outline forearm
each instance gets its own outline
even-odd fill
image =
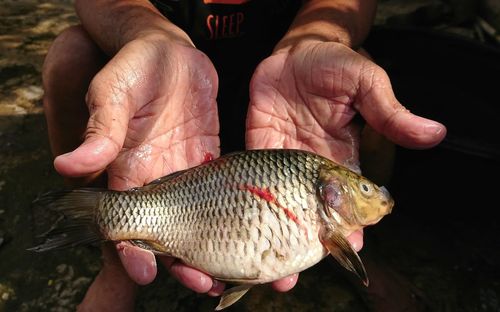
[[[77,13],[83,26],[97,44],[109,55],[113,55],[123,47],[128,42],[143,36],[159,34],[166,35],[173,40],[185,45],[194,45],[187,34],[159,13],[156,9],[149,1],[143,0],[107,0],[103,1],[93,0],[75,0],[75,8]]]
[[[339,42],[353,48],[358,48],[368,34],[374,19],[376,8],[376,0],[311,0],[305,1],[285,36],[276,46],[275,52],[289,49],[298,43],[304,40],[309,40],[330,41]]]

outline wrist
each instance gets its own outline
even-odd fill
[[[186,46],[194,46],[188,35],[181,29],[172,23],[162,15],[157,10],[149,1],[128,0],[116,1],[98,1],[76,0],[75,5],[76,11],[84,28],[104,52],[111,56],[115,54],[124,46],[128,43],[138,39],[156,37],[170,40]]]
[[[161,15],[160,13],[153,12],[149,12],[140,16],[133,16],[127,19],[127,21],[122,24],[122,28],[115,44],[117,49],[121,49],[123,46],[132,41],[145,39],[154,41],[165,40],[185,46],[194,47],[194,45],[189,36],[180,28]]]
[[[194,47],[193,43],[189,37],[185,32],[173,25],[175,27],[165,27],[165,25],[150,25],[146,27],[129,31],[128,33],[126,30],[117,43],[117,48],[120,49],[125,45],[133,41],[141,40],[143,41],[160,43],[161,42],[166,42],[170,44],[175,44],[190,47]]]
[[[310,0],[305,2],[285,36],[275,47],[274,53],[278,53],[287,51],[299,44],[310,41],[317,42],[336,42],[357,50],[368,34],[373,21],[376,7],[376,1],[372,0],[361,0],[357,1],[347,0]]]
[[[311,43],[316,43],[333,42],[341,44],[350,47],[352,47],[350,36],[344,29],[339,29],[335,32],[331,32],[326,35],[322,35],[322,34],[314,31],[314,29],[310,29],[310,31],[301,30],[300,32],[290,32],[285,35],[278,43],[273,50],[273,54],[277,54],[287,52],[291,50],[300,45]]]

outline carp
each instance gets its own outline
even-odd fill
[[[304,270],[314,265],[330,254],[345,268],[355,273],[367,286],[368,278],[361,260],[346,238],[355,231],[378,222],[382,217],[391,212],[394,202],[385,187],[379,187],[356,172],[314,153],[298,150],[271,149],[267,150],[254,150],[232,153],[183,171],[175,172],[143,186],[124,191],[84,188],[46,193],[36,200],[37,204],[61,213],[64,217],[48,235],[45,243],[31,249],[38,252],[104,241],[129,241],[158,255],[166,255],[181,259],[186,264],[207,273],[216,279],[238,285],[225,291],[216,309],[220,310],[236,302],[254,285],[273,281]]]

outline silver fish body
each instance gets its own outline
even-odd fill
[[[202,165],[161,178],[143,187],[121,192],[104,190],[80,189],[42,197],[40,202],[66,215],[71,228],[71,220],[77,220],[79,225],[84,224],[81,237],[52,238],[34,250],[43,251],[101,239],[115,241],[128,240],[157,253],[176,257],[188,264],[221,280],[250,285],[268,282],[302,271],[315,264],[330,253],[343,265],[366,280],[366,273],[356,253],[350,246],[345,237],[357,229],[375,223],[392,209],[393,202],[385,188],[380,188],[358,174],[319,155],[299,150],[256,150],[229,154]],[[224,307],[239,299],[249,288],[244,288],[239,295],[218,307]]]
[[[316,263],[329,253],[317,238],[321,222],[318,211],[322,207],[317,191],[320,167],[325,159],[308,153],[267,151],[263,152],[247,152],[220,158],[212,162],[158,181],[146,187],[126,192],[111,192],[103,193],[98,205],[96,222],[108,240],[124,240],[137,239],[156,243],[156,250],[173,256],[220,279],[227,280],[243,280],[255,283],[263,283],[301,271]]]

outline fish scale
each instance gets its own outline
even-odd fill
[[[274,274],[267,273],[276,271],[277,262],[287,260],[292,256],[288,248],[303,249],[312,249],[307,254],[311,253],[320,258],[326,255],[326,251],[320,243],[312,244],[296,223],[290,220],[281,206],[303,219],[305,224],[318,217],[312,208],[310,214],[304,213],[306,207],[305,196],[316,196],[310,193],[293,192],[293,180],[299,180],[299,175],[310,184],[306,189],[313,190],[314,181],[317,177],[303,166],[291,166],[292,160],[313,162],[316,169],[321,163],[320,158],[286,157],[282,153],[269,153],[263,154],[248,153],[243,157],[216,160],[209,166],[203,166],[174,178],[170,183],[161,184],[147,192],[140,193],[133,191],[123,194],[124,200],[118,201],[124,206],[107,210],[106,206],[112,206],[116,193],[106,194],[103,199],[101,228],[109,227],[109,239],[114,240],[113,236],[126,237],[130,232],[147,234],[134,239],[159,241],[165,247],[163,251],[209,272],[218,272],[220,278],[241,279],[251,279],[257,282],[263,282],[275,279]],[[276,203],[269,202],[244,188],[268,188],[276,199]],[[215,255],[208,256],[205,246],[213,239],[222,240],[217,250],[212,251]],[[242,234],[250,226],[257,228],[259,234],[256,241]],[[286,274],[304,269],[305,254],[304,261],[294,261],[298,267],[289,267],[280,274]],[[227,268],[235,264],[252,268],[242,273],[240,269],[232,270]],[[154,232],[147,231],[152,225],[148,218],[154,213],[156,219]],[[210,220],[226,220],[223,224],[213,227]],[[132,216],[121,212],[130,211],[129,206],[135,206]],[[247,246],[254,251],[249,258],[246,252]],[[119,214],[119,220],[105,214]],[[211,229],[206,232],[203,228]]]
[[[345,237],[354,231],[375,223],[392,209],[393,202],[386,190],[375,185],[363,177],[317,154],[298,150],[255,150],[230,154],[193,168],[163,177],[145,186],[121,192],[104,190],[80,189],[42,196],[38,202],[66,215],[67,226],[63,225],[55,234],[72,229],[71,235],[52,237],[34,250],[41,251],[60,248],[103,239],[115,241],[128,240],[155,253],[173,256],[194,267],[224,281],[236,282],[242,285],[225,291],[218,309],[236,302],[248,289],[247,285],[269,282],[302,271],[318,262],[329,253],[348,269],[354,272],[367,284],[367,276],[361,261]],[[81,228],[81,234],[73,229]]]

